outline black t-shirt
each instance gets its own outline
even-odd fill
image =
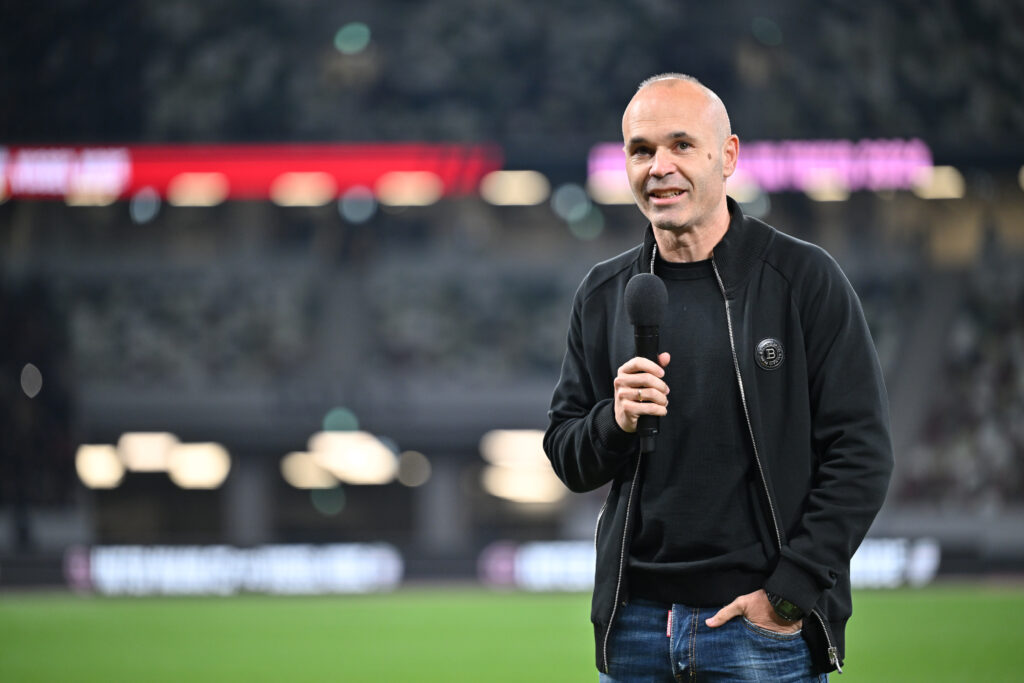
[[[634,596],[695,606],[717,606],[762,586],[769,570],[755,515],[751,475],[756,469],[734,370],[724,303],[710,260],[693,263],[669,263],[658,259],[654,272],[665,281],[669,304],[660,331],[660,349],[672,354],[664,379],[670,388],[667,416],[660,419],[655,452],[643,455],[637,512],[630,552],[629,591]]]

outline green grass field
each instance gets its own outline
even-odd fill
[[[60,594],[0,596],[0,682],[98,681],[346,681],[489,682],[555,681],[561,683],[595,681],[587,594],[545,595],[456,589],[405,590],[393,594],[345,597],[104,598]],[[855,617],[849,626],[846,674],[831,678],[846,683],[873,681],[1024,681],[1024,587],[969,587],[961,585],[889,592],[859,591],[855,596]]]

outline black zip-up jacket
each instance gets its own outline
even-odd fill
[[[845,655],[844,629],[851,612],[849,567],[851,558],[884,501],[893,463],[886,392],[878,360],[857,296],[836,262],[822,249],[786,235],[756,219],[745,217],[730,197],[730,227],[711,255],[729,331],[736,376],[721,379],[738,383],[758,480],[765,547],[772,551],[765,589],[796,603],[805,613],[803,633],[819,671],[840,669]],[[640,456],[636,436],[622,431],[614,419],[613,382],[619,366],[635,355],[633,333],[622,301],[626,283],[633,275],[649,271],[655,236],[649,225],[642,244],[591,269],[574,296],[566,355],[552,401],[543,445],[556,473],[571,491],[584,492],[612,482],[594,534],[597,556],[591,618],[594,623],[597,667],[607,673],[609,634],[630,591],[626,579]],[[757,357],[763,340],[776,340],[774,356]]]

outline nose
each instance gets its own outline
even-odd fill
[[[670,162],[669,157],[669,150],[659,147],[654,152],[649,172],[653,177],[662,177],[669,174],[673,171],[673,167]]]

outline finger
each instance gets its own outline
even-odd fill
[[[645,386],[620,385],[616,389],[616,398],[619,402],[632,404],[634,410],[638,406],[657,406],[662,407],[667,406],[668,401],[667,394],[667,386],[663,390],[657,387]],[[655,414],[647,410],[642,410],[640,414]]]
[[[711,628],[715,628],[724,624],[743,613],[742,609],[737,600],[734,601],[723,607],[714,615],[710,618],[706,620],[706,624]]]
[[[660,365],[649,359],[637,356],[632,358],[618,368],[618,375],[627,374],[648,373],[660,378],[664,376],[664,371]]]
[[[645,415],[649,415],[657,417],[663,417],[667,415],[667,404],[660,404],[652,402],[633,402],[623,403],[623,409],[629,415],[635,418]]]
[[[619,374],[616,378],[614,382],[615,389],[631,389],[635,397],[636,389],[644,389],[646,394],[648,389],[656,391],[667,395],[669,392],[669,386],[659,377],[648,373],[635,373],[631,374]]]
[[[664,352],[658,355],[658,361],[662,367],[666,367],[669,363],[672,358],[668,352]]]
[[[667,404],[664,405],[651,402],[645,402],[643,403],[635,404],[637,406],[635,413],[638,417],[642,415],[649,415],[657,417],[664,417],[668,415]]]

